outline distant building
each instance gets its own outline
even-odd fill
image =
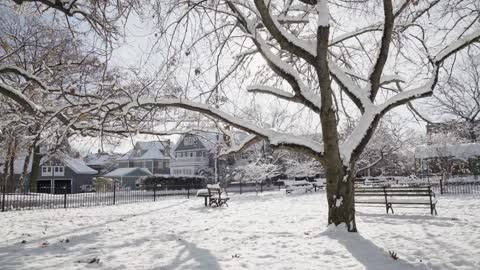
[[[472,174],[476,175],[480,174],[480,143],[466,143],[462,144],[442,144],[422,145],[415,148],[415,170],[417,175],[428,175],[435,174],[439,175],[445,173],[456,175]]]
[[[223,135],[218,133],[211,132],[203,132],[195,134],[184,134],[173,148],[173,158],[170,167],[171,175],[198,175],[202,170],[207,171],[213,168],[213,162],[216,144],[223,141]]]
[[[151,176],[153,175],[148,169],[144,168],[118,168],[113,171],[106,174],[103,176],[105,177],[117,180],[120,184],[121,186],[126,187],[133,189],[137,188],[137,181],[140,177],[147,176]]]
[[[131,150],[116,160],[118,168],[143,168],[147,169],[150,173],[155,174],[170,174],[170,141],[168,140],[166,141],[157,141],[137,142],[132,150]]]
[[[43,162],[40,167],[40,172],[37,181],[37,192],[61,194],[66,193],[76,193],[88,190],[92,185],[93,177],[97,175],[97,171],[87,166],[84,161],[80,159],[76,159],[66,156],[59,158],[51,158]]]
[[[98,153],[90,154],[85,157],[84,160],[87,166],[99,172],[99,175],[102,175],[108,172],[113,170],[117,167],[117,163],[116,160],[122,155],[118,154],[111,154],[99,151]]]

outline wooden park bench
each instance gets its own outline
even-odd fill
[[[310,182],[303,180],[299,181],[285,181],[286,194],[289,194],[296,190],[305,190],[305,193],[310,192],[312,192],[313,188],[314,188],[312,184]]]
[[[391,187],[387,186],[379,187],[357,186],[355,188],[355,204],[385,205],[387,214],[391,211],[394,214],[393,205],[411,205],[428,206],[432,215],[437,215],[436,205],[437,201],[435,197],[435,193],[432,191],[430,186],[422,186],[414,187],[410,186],[400,187]]]
[[[207,189],[198,190],[197,193],[197,197],[204,197],[205,201],[205,206],[220,206],[224,205],[228,206],[227,202],[229,199],[228,195],[225,189],[221,188],[219,184],[209,184],[208,186],[207,184]]]
[[[311,182],[314,188],[315,193],[317,190],[317,189],[321,190],[319,189],[324,189],[325,187],[326,180],[324,179],[317,179],[313,182]]]

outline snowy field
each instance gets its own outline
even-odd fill
[[[247,194],[233,196],[229,203],[230,207],[218,208],[204,208],[202,198],[168,200],[135,204],[87,208],[25,211],[0,213],[0,269],[237,269],[376,269],[380,270],[409,269],[480,269],[480,196],[440,196],[437,208],[440,215],[431,217],[427,208],[413,209],[395,208],[397,215],[385,215],[382,207],[359,207],[357,220],[361,234],[348,234],[332,228],[326,229],[326,205],[324,193],[286,195],[282,192],[268,192],[261,195]],[[400,257],[396,261],[388,255],[389,249]]]

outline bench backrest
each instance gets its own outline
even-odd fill
[[[436,197],[430,186],[425,186],[423,187],[355,187],[355,196],[369,196],[373,197],[378,196],[387,196],[418,197],[429,196]]]
[[[223,188],[218,184],[210,184],[206,186],[208,187],[207,188],[209,195],[215,196],[219,196],[217,197],[221,198],[222,193],[226,193],[226,190]]]
[[[302,180],[298,181],[285,181],[285,186],[293,186],[291,187],[300,186],[307,186],[311,185],[311,183],[305,180]]]

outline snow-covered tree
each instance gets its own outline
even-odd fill
[[[154,80],[149,83],[140,82],[135,89],[123,89],[122,95],[100,97],[100,92],[89,99],[81,118],[70,119],[67,123],[76,128],[120,133],[126,131],[160,133],[156,128],[159,118],[154,116],[165,114],[164,108],[175,107],[197,112],[251,134],[236,150],[263,138],[274,148],[300,152],[317,159],[325,169],[327,179],[328,223],[337,225],[345,223],[349,231],[356,231],[354,199],[354,180],[357,162],[374,133],[383,116],[394,108],[419,98],[432,95],[442,66],[455,54],[480,39],[480,30],[478,25],[479,3],[475,0],[461,0],[441,1],[435,0],[415,1],[411,0],[355,1],[300,0],[296,1],[258,0],[179,1],[175,0],[158,3],[154,6],[157,41],[151,51],[166,51],[162,65],[168,69],[180,65],[186,57],[195,77],[212,75],[207,70],[214,70],[214,82],[191,78],[182,83],[183,91],[175,95],[165,95],[165,89]],[[256,125],[235,111],[235,99],[229,99],[225,89],[234,86],[229,81],[252,84],[246,88],[248,92],[274,97],[299,107],[310,115],[308,125],[319,126],[321,135],[318,140],[309,140],[294,133]],[[33,113],[45,113],[52,109],[36,103],[15,89],[0,87],[0,93],[13,99]],[[340,143],[337,127],[344,115],[340,112],[343,108],[357,119],[357,124],[348,137]],[[198,87],[200,93],[191,93],[189,87]],[[152,124],[146,126],[144,119],[153,119]],[[97,1],[78,1],[78,3],[96,3]],[[231,74],[242,75],[228,80]],[[57,1],[64,7],[65,1]]]
[[[436,118],[447,122],[432,124],[432,125],[444,130],[457,133],[459,137],[467,138],[471,142],[480,141],[480,49],[473,47],[458,55],[457,60],[458,64],[452,67],[452,71],[440,81],[440,85],[434,96],[433,100],[430,104],[432,113]]]
[[[318,161],[310,157],[301,155],[288,155],[282,159],[284,160],[283,165],[285,169],[285,175],[290,178],[301,177],[314,177],[325,172],[321,165]]]

